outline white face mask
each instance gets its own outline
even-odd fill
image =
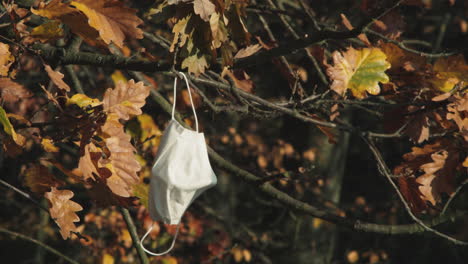
[[[167,251],[160,253],[154,253],[144,248],[143,241],[152,230],[153,225],[142,238],[140,244],[145,251],[149,254],[159,256],[167,253],[173,248],[178,233],[180,221],[185,211],[190,205],[201,193],[217,184],[217,178],[211,167],[209,160],[205,141],[204,134],[198,132],[198,122],[187,78],[185,74],[181,73],[185,79],[194,116],[196,125],[196,131],[191,130],[184,127],[175,120],[174,116],[176,100],[176,94],[177,76],[174,82],[174,102],[172,112],[172,118],[163,134],[153,166],[150,182],[149,199],[149,210],[151,218],[155,221],[160,220],[167,224],[178,224],[177,230],[170,247]]]

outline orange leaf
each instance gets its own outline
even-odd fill
[[[116,194],[123,197],[128,197],[132,195],[132,187],[139,182],[139,178],[136,172],[140,171],[141,167],[135,156],[135,149],[130,142],[130,136],[125,133],[123,129],[123,125],[118,121],[117,115],[109,115],[105,123],[100,130],[107,136],[104,140],[110,153],[110,156],[106,158],[101,158],[98,162],[99,166],[109,169],[112,173],[112,175],[106,179],[107,184],[112,191]]]
[[[49,76],[49,77],[54,84],[59,88],[66,91],[66,92],[70,92],[71,89],[70,88],[63,80],[64,75],[60,72],[58,71],[54,71],[49,65],[45,64],[44,65],[45,69]]]
[[[46,193],[45,196],[49,201],[51,205],[49,209],[50,214],[60,228],[60,232],[63,238],[66,239],[70,237],[71,233],[77,230],[77,228],[74,223],[80,220],[78,216],[75,212],[83,210],[82,206],[77,203],[70,200],[74,195],[72,191],[68,190],[59,190],[54,187],[53,186],[51,191]]]
[[[129,120],[131,115],[140,115],[142,112],[140,108],[144,106],[146,97],[150,94],[150,87],[144,85],[144,83],[142,82],[135,83],[134,80],[131,80],[126,83],[122,82],[118,82],[116,88],[112,89],[110,88],[105,92],[103,100],[104,110],[111,113],[116,113],[120,119]]]
[[[143,38],[142,30],[137,27],[144,22],[134,14],[137,11],[131,8],[125,7],[123,3],[117,0],[102,0],[98,1],[94,0],[77,0],[70,2],[70,5],[81,11],[88,19],[89,25],[98,31],[100,36],[106,44],[110,44],[112,42],[119,47],[123,49],[123,42],[126,37],[141,39]]]

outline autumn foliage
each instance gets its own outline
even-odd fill
[[[453,264],[467,256],[451,246],[461,245],[465,252],[468,239],[467,217],[468,149],[468,69],[466,48],[468,36],[468,4],[464,1],[290,1],[158,0],[154,1],[100,0],[2,1],[0,20],[0,179],[5,191],[1,199],[1,206],[22,209],[1,217],[0,236],[6,242],[12,235],[37,244],[32,250],[38,263],[55,263],[57,258],[76,263],[333,263],[405,263],[412,249],[395,249],[393,245],[405,240],[395,235],[414,236],[427,250],[431,245],[428,236],[457,253]],[[198,199],[184,215],[174,251],[163,257],[149,257],[140,250],[137,239],[153,224],[148,212],[148,188],[152,164],[175,98],[178,121],[189,127],[194,124],[187,88],[192,90],[201,128],[206,135],[212,165],[218,176],[218,186]],[[176,231],[174,226],[155,222],[148,248],[166,248]],[[173,99],[173,78],[180,77],[179,71],[188,72],[190,87],[179,89]],[[51,244],[59,250],[44,256],[43,244]],[[16,255],[7,260],[12,263],[23,258]],[[415,264],[432,257],[417,257]]]

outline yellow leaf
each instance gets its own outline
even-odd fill
[[[0,105],[0,124],[2,124],[4,132],[10,135],[13,140],[17,145],[21,146],[24,144],[25,140],[23,136],[16,133],[4,109]]]
[[[102,262],[100,263],[105,264],[114,264],[114,260],[113,256],[107,253],[105,253],[102,258]]]
[[[9,50],[9,45],[8,45],[4,43],[0,43],[0,76],[7,76],[9,71],[10,66],[12,65],[15,60],[14,56],[12,56]]]
[[[196,14],[198,14],[202,19],[203,20],[207,22],[210,20],[210,16],[214,13],[215,13],[215,5],[209,0],[194,0],[193,2],[195,15]]]
[[[94,107],[99,105],[102,103],[97,99],[91,98],[83,94],[76,94],[71,97],[71,98],[67,100],[67,105],[71,104],[75,104],[82,108],[85,108],[89,106]]]
[[[110,44],[112,42],[119,47],[123,49],[123,42],[126,36],[139,39],[143,38],[142,30],[137,27],[144,22],[135,15],[136,10],[124,6],[123,2],[112,0],[102,0],[98,1],[94,0],[77,0],[70,2],[70,5],[84,13],[88,19],[89,25],[98,31],[100,36],[106,44]]]
[[[41,145],[42,145],[45,151],[50,152],[59,152],[59,148],[52,143],[54,142],[50,139],[43,138],[41,141]]]
[[[444,92],[448,92],[452,90],[456,84],[462,81],[468,84],[468,66],[462,54],[444,58],[440,58],[434,63],[433,70],[435,71],[435,75],[430,81],[436,88]]]
[[[60,232],[64,240],[65,239],[69,238],[72,232],[77,230],[77,229],[74,223],[80,220],[78,216],[75,212],[80,211],[83,209],[79,204],[75,202],[70,200],[74,195],[72,191],[68,190],[59,190],[52,186],[52,190],[44,195],[49,201],[51,205],[49,209],[50,214],[60,228]]]
[[[114,85],[117,85],[120,80],[122,82],[125,83],[129,81],[127,79],[120,70],[116,70],[111,76],[111,77],[113,81]]]
[[[64,33],[62,28],[60,26],[60,22],[56,21],[51,21],[38,26],[32,29],[30,36],[31,36],[43,41],[52,40],[63,37]]]
[[[131,80],[126,83],[120,81],[114,89],[108,88],[104,95],[103,102],[104,110],[111,113],[116,113],[120,119],[126,120],[130,119],[130,115],[139,115],[142,113],[140,108],[144,106],[146,97],[149,96],[150,90],[149,86],[145,86],[143,82],[134,83],[134,80]]]
[[[359,50],[350,47],[344,54],[337,51],[333,52],[333,66],[329,66],[327,69],[327,74],[333,82],[330,88],[341,95],[345,95],[346,89],[350,89],[353,95],[358,98],[362,98],[366,97],[366,91],[372,95],[376,95],[380,93],[379,83],[386,83],[389,81],[389,77],[384,72],[391,67],[390,63],[386,61],[386,56],[379,48],[366,48]]]
[[[179,41],[179,48],[180,47],[184,46],[189,36],[185,31],[187,25],[192,15],[188,15],[188,16],[181,19],[175,24],[172,30],[173,34],[174,32],[174,37],[172,43],[171,42],[170,52],[173,52],[175,48],[175,44],[176,46]],[[180,39],[180,43],[179,40],[179,38]]]
[[[190,73],[192,73],[197,76],[204,72],[205,70],[208,66],[205,56],[200,57],[196,54],[183,59],[182,66],[183,69],[187,68]]]
[[[169,256],[168,257],[164,257],[162,260],[161,258],[162,264],[177,264],[178,262],[176,258]]]

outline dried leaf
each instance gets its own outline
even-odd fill
[[[420,188],[421,184],[417,182],[414,177],[399,177],[398,180],[399,187],[402,194],[413,212],[418,213],[426,209],[427,209],[427,205],[425,201],[421,198],[424,197],[419,188]]]
[[[18,101],[21,99],[29,98],[32,94],[21,85],[13,81],[9,78],[0,78],[0,99],[1,99],[6,102],[10,102],[13,103]]]
[[[70,92],[71,89],[63,80],[64,75],[58,71],[54,71],[49,65],[45,64],[44,65],[45,69],[49,76],[49,77],[54,84],[59,88],[65,90],[66,92]]]
[[[209,0],[194,0],[193,4],[194,6],[194,10],[195,14],[199,15],[202,19],[203,20],[207,22],[210,20],[210,16],[214,13],[215,13],[215,5]]]
[[[354,28],[351,23],[344,14],[340,14],[342,20],[342,24],[349,30],[353,30]],[[358,35],[358,39],[362,41],[365,45],[369,47],[372,46],[370,42],[365,34],[362,33]]]
[[[251,45],[238,51],[234,57],[234,59],[238,59],[250,56],[254,54],[259,51],[263,47],[259,44],[254,44],[256,45]]]
[[[417,143],[421,143],[429,139],[429,119],[428,115],[424,114],[417,114],[419,115],[415,115],[413,119],[408,123],[404,130],[404,133],[410,137],[413,141]]]
[[[224,23],[220,19],[220,14],[218,13],[214,13],[210,18],[210,27],[212,35],[212,45],[214,49],[221,47],[221,46],[224,42],[228,41],[228,33]]]
[[[174,32],[174,37],[170,47],[170,52],[174,52],[175,47],[179,42],[179,47],[180,47],[184,46],[189,36],[185,31],[189,20],[190,20],[191,16],[192,15],[188,15],[188,16],[178,20],[176,24],[174,26],[172,30],[173,34]]]
[[[139,178],[136,172],[140,171],[141,167],[136,158],[135,154],[136,150],[130,143],[130,136],[124,132],[122,123],[121,125],[116,115],[109,115],[106,122],[101,128],[103,133],[108,136],[104,140],[110,153],[110,156],[106,158],[101,158],[98,162],[99,166],[109,169],[112,173],[110,177],[106,179],[106,183],[113,193],[123,197],[127,197],[131,196],[133,186],[139,182]]]
[[[462,81],[468,84],[468,65],[467,65],[463,55],[455,55],[455,56],[439,58],[434,64],[433,69],[435,73],[429,81],[433,84],[435,88],[440,90],[444,92],[448,92],[452,90],[458,83]]]
[[[75,212],[80,211],[84,208],[75,202],[70,200],[74,195],[72,191],[68,190],[59,190],[52,186],[52,190],[44,195],[49,201],[51,205],[49,209],[50,214],[60,228],[60,232],[63,238],[66,239],[70,237],[72,232],[78,230],[74,223],[80,220],[78,216]]]
[[[208,66],[205,56],[200,56],[200,57],[196,54],[188,57],[184,59],[182,63],[182,67],[183,69],[187,68],[190,73],[193,73],[195,76],[199,76],[202,72],[203,74],[205,70]]]
[[[88,143],[84,148],[84,155],[80,157],[78,165],[78,168],[81,172],[84,178],[84,180],[91,179],[95,180],[95,177],[99,175],[97,168],[98,167],[97,163],[101,156],[102,151],[97,148],[93,143]]]
[[[45,151],[50,152],[59,152],[60,149],[56,146],[54,145],[52,140],[50,139],[44,138],[41,140],[41,144]]]
[[[55,178],[53,174],[50,172],[48,168],[40,164],[34,164],[24,172],[24,182],[27,187],[33,192],[41,195],[46,192],[50,191],[52,187],[56,187],[60,184]]]
[[[236,70],[232,71],[226,67],[225,67],[221,75],[223,77],[227,74],[234,83],[236,87],[246,92],[251,93],[253,92],[254,84],[253,82],[244,70]]]
[[[102,104],[98,99],[91,98],[83,94],[76,94],[71,97],[71,98],[67,100],[67,105],[71,104],[75,104],[84,109],[89,106],[91,107],[95,107]]]
[[[10,67],[13,63],[15,60],[14,56],[12,55],[11,54],[9,50],[9,45],[0,42],[0,76],[8,76],[8,74]]]
[[[124,6],[123,2],[115,0],[103,0],[99,1],[91,0],[78,0],[76,1],[71,1],[70,5],[84,13],[88,18],[89,25],[97,30],[100,36],[106,44],[110,44],[112,42],[119,47],[123,49],[123,42],[126,36],[132,38],[140,39],[143,38],[142,30],[137,27],[144,22],[135,15],[136,10]]]
[[[419,188],[421,192],[424,196],[424,199],[430,202],[434,205],[436,204],[436,198],[434,198],[434,194],[432,186],[434,180],[436,176],[435,173],[443,168],[445,164],[445,160],[447,159],[448,155],[448,151],[443,151],[439,153],[435,153],[431,155],[433,162],[425,164],[420,167],[425,173],[425,174],[417,178],[416,182],[422,185]]]
[[[328,67],[327,69],[327,73],[332,81],[331,89],[343,96],[347,89],[350,89],[354,96],[358,98],[362,98],[366,97],[366,91],[371,94],[375,95],[380,93],[379,82],[384,83],[388,83],[389,77],[384,73],[391,66],[386,60],[386,56],[379,48],[366,48],[359,50],[357,50],[351,47],[343,54],[337,51],[333,53],[334,66]]]
[[[119,82],[116,87],[117,88],[112,89],[110,88],[105,92],[103,100],[104,110],[111,113],[116,113],[120,119],[129,120],[131,115],[139,115],[142,113],[140,108],[144,106],[146,97],[150,94],[150,90],[149,86],[145,86],[143,82],[135,83],[132,79],[127,83]]]
[[[36,39],[42,42],[44,42],[58,39],[59,38],[63,37],[64,33],[63,29],[60,26],[60,22],[53,20],[55,21],[48,22],[38,26],[32,29],[30,36],[31,38]]]

